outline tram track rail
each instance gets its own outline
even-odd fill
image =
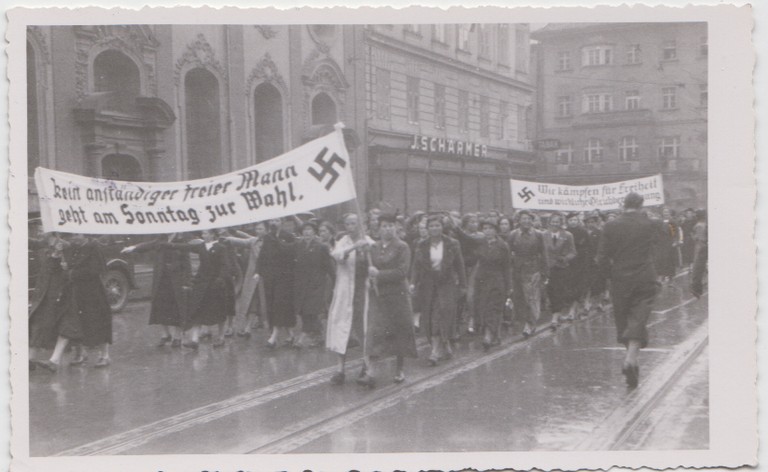
[[[672,355],[659,366],[645,379],[641,378],[642,382],[630,396],[625,403],[606,416],[599,424],[593,433],[576,447],[577,450],[612,450],[616,451],[631,450],[630,441],[635,432],[639,430],[654,410],[664,399],[680,380],[682,376],[696,361],[708,345],[708,321],[704,321],[683,343],[677,345]]]
[[[233,453],[279,453],[288,452],[321,437],[445,382],[455,377],[527,346],[532,342],[552,336],[549,323],[543,323],[530,339],[526,340],[521,336],[515,336],[504,341],[501,345],[490,352],[472,352],[459,358],[459,362],[449,362],[429,370],[427,374],[414,377],[404,384],[383,386],[370,392],[370,395],[352,405],[345,405],[289,425],[275,433]],[[310,388],[327,383],[329,378],[338,369],[334,365],[216,402],[91,442],[61,451],[55,456],[79,456],[124,454],[161,438],[284,398]],[[347,369],[352,370],[362,366],[362,359],[358,358],[347,363]],[[572,322],[578,324],[607,314],[599,312]],[[428,347],[428,343],[421,339],[416,346],[422,354]]]

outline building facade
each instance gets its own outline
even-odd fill
[[[534,88],[531,80],[529,26],[521,24],[409,24],[365,26],[366,57],[361,59],[367,64],[365,85],[367,118],[366,137],[370,178],[368,204],[387,211],[444,210],[472,211],[511,208],[509,178],[533,175],[537,165],[529,143],[533,125],[532,111]]]
[[[37,165],[77,174],[133,181],[168,181],[197,179],[228,172],[269,159],[327,131],[330,125],[341,120],[353,133],[352,163],[362,207],[377,206],[388,211],[509,209],[509,177],[532,176],[537,168],[532,149],[534,87],[530,67],[530,35],[528,25],[501,24],[423,25],[166,25],[38,26],[28,27],[28,167],[30,178]],[[31,179],[29,203],[33,211],[37,201]]]
[[[332,25],[111,25],[107,26],[31,26],[27,30],[28,138],[28,168],[30,178],[38,165],[72,173],[133,181],[166,181],[195,179],[228,172],[266,160],[301,144],[339,120],[353,129],[366,125],[362,98],[364,64],[346,60],[359,46],[360,27]],[[365,193],[368,180],[365,165],[355,165],[358,192]],[[31,211],[37,203],[33,182],[29,183]],[[353,153],[353,161],[365,163],[364,148]]]
[[[630,24],[551,24],[533,33],[537,88],[536,102],[538,170],[539,180],[570,184],[591,184],[623,180],[657,174],[663,174],[666,204],[674,208],[706,206],[707,196],[707,23],[634,23]]]

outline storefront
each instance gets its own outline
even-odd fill
[[[373,144],[368,149],[370,172],[368,207],[380,207],[383,211],[412,213],[418,210],[435,211],[446,211],[457,210],[463,213],[496,209],[505,212],[511,210],[511,201],[509,179],[513,176],[530,176],[535,172],[535,161],[532,153],[493,148],[477,142],[422,135],[401,135],[378,133],[369,129]]]

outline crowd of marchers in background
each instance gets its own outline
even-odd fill
[[[486,351],[500,344],[502,336],[514,333],[529,337],[541,329],[557,330],[562,322],[582,318],[593,312],[611,310],[608,272],[598,258],[604,226],[621,216],[621,211],[566,213],[520,210],[509,216],[496,211],[473,213],[445,212],[393,214],[373,209],[362,215],[348,214],[335,223],[308,214],[197,233],[157,235],[154,239],[123,249],[124,254],[152,253],[153,277],[149,324],[160,326],[159,348],[197,351],[204,342],[217,349],[231,342],[248,342],[255,330],[267,330],[265,349],[311,349],[324,347],[338,355],[339,368],[330,380],[335,385],[344,384],[347,349],[361,348],[366,362],[356,381],[363,386],[375,387],[382,359],[396,357],[394,382],[404,382],[404,359],[417,357],[416,339],[423,335],[431,346],[426,362],[432,366],[453,358],[457,340],[475,335]],[[112,341],[111,314],[100,279],[106,267],[97,242],[88,236],[46,233],[28,243],[40,251],[38,279],[29,301],[30,368],[56,373],[70,352],[69,365],[89,365],[100,369],[110,365],[109,347]],[[683,270],[692,270],[691,293],[701,297],[707,261],[707,227],[705,210],[688,209],[678,214],[667,208],[642,208],[641,213],[655,225],[652,261],[661,289]]]

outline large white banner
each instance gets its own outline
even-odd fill
[[[199,180],[174,182],[128,182],[82,176],[40,168],[35,173],[43,227],[45,231],[96,234],[149,234],[194,231],[238,225],[291,215],[347,201],[356,197],[351,164],[339,126],[335,131],[270,160],[232,173]]]
[[[570,211],[612,210],[621,208],[625,196],[629,193],[634,192],[644,196],[644,206],[664,205],[664,194],[661,174],[648,177],[617,182],[595,185],[576,186],[548,183],[517,180],[511,180],[512,205],[514,209],[526,209]]]

